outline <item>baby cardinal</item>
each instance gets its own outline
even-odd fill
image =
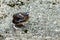
[[[13,16],[13,20],[12,21],[15,25],[16,27],[20,27],[24,26],[24,23],[28,21],[29,17],[29,14],[27,13],[20,13],[22,12],[15,14]]]

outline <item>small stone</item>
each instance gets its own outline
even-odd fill
[[[26,0],[28,1],[30,0]]]
[[[3,40],[4,38],[4,36],[0,34],[0,40]]]
[[[27,29],[23,31],[25,32],[26,34],[28,30]]]
[[[54,5],[56,5],[56,3],[51,3]]]
[[[24,2],[21,2],[21,5],[24,5]]]
[[[47,40],[46,38],[45,40]]]
[[[3,37],[1,34],[0,37]]]
[[[16,5],[14,4],[7,4],[8,6],[13,7]]]

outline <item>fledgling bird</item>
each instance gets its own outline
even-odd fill
[[[13,16],[13,20],[12,21],[15,25],[16,27],[20,27],[24,26],[24,22],[27,22],[29,18],[29,14],[27,13],[20,13],[22,12],[15,14]]]

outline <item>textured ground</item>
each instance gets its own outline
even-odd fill
[[[0,40],[60,40],[60,0],[18,0],[18,1],[16,0],[0,0]],[[25,26],[27,27],[23,27],[16,30],[13,29],[12,16],[17,13],[19,13],[20,12],[28,12],[30,17],[29,21],[27,22]],[[18,2],[21,1],[24,3],[22,6],[21,2]],[[26,34],[25,31],[25,30],[28,30]]]

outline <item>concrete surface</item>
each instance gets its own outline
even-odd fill
[[[0,0],[0,40],[60,40],[60,0],[22,0],[16,1],[18,0]],[[20,12],[28,12],[30,17],[29,20],[25,25],[27,27],[23,27],[16,30],[15,31],[13,27],[14,25],[12,22],[12,18],[13,20],[12,16],[17,13],[19,13]],[[20,3],[18,5],[12,6],[6,5],[9,4],[17,4],[15,3]],[[20,5],[22,4],[18,1],[22,1],[23,3],[24,1],[24,5]],[[24,31],[26,30],[28,30],[26,34]]]

